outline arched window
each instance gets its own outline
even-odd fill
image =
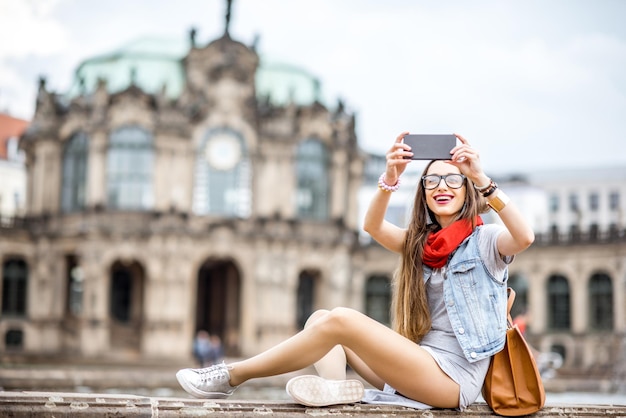
[[[375,275],[368,278],[366,285],[365,306],[365,311],[367,315],[381,323],[386,325],[390,325],[391,286],[390,285],[390,279],[386,276]]]
[[[3,263],[2,274],[2,315],[22,317],[26,315],[27,288],[28,280],[28,273],[27,266],[24,260],[20,259],[8,259]]]
[[[611,279],[608,275],[599,273],[592,276],[588,284],[589,306],[589,325],[592,330],[613,330],[613,292]]]
[[[207,131],[196,153],[195,181],[194,190],[193,206],[195,214],[211,214],[230,217],[249,217],[251,210],[251,175],[250,162],[243,137],[235,131],[229,128],[215,128]]]
[[[144,274],[143,267],[136,262],[129,263],[115,262],[111,269],[110,294],[110,310],[111,318],[120,323],[136,323],[140,322],[143,312],[143,292]]]
[[[548,323],[549,328],[553,330],[569,330],[571,321],[570,318],[570,294],[569,283],[565,277],[558,275],[552,275],[548,281],[548,297],[547,301]]]
[[[321,220],[326,220],[328,216],[329,199],[328,156],[325,145],[321,141],[314,139],[309,139],[300,143],[297,148],[296,155],[296,166],[297,188],[296,198],[297,212],[298,217],[303,218]]]
[[[78,132],[71,137],[65,145],[63,152],[63,167],[62,190],[62,211],[67,212],[80,210],[85,207],[86,199],[86,186],[88,155],[88,139],[86,134],[82,132]]]
[[[121,268],[117,268],[112,271],[111,284],[111,316],[118,321],[125,323],[130,321],[131,317],[131,312],[133,292],[133,282],[132,273],[127,269]]]
[[[300,273],[298,282],[296,308],[297,315],[296,322],[298,329],[303,329],[306,322],[309,317],[313,312],[315,300],[316,285],[318,274],[317,272],[309,271],[304,271]]]
[[[516,294],[514,304],[511,310],[511,314],[512,318],[514,318],[523,312],[527,311],[528,305],[528,280],[522,274],[518,273],[514,273],[509,277],[508,281],[508,285],[514,290]]]
[[[23,348],[23,341],[24,337],[22,329],[8,329],[5,335],[5,348],[8,350],[19,350]]]
[[[82,266],[79,264],[78,257],[74,254],[69,254],[65,256],[66,266],[66,307],[65,311],[66,315],[77,317],[81,315],[83,308],[84,280],[84,274]]]
[[[145,271],[142,265],[135,261],[115,261],[111,267],[110,271],[109,294],[109,343],[113,350],[121,349],[135,351],[140,350],[145,322],[144,313],[144,295]]]
[[[152,136],[141,127],[129,126],[115,130],[110,136],[107,163],[107,190],[109,207],[114,209],[143,210],[152,209],[154,197],[153,186],[153,165],[154,153]]]

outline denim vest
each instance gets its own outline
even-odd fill
[[[471,363],[491,356],[501,350],[504,345],[507,326],[507,290],[508,270],[505,270],[504,277],[496,278],[491,275],[485,266],[480,256],[478,245],[478,236],[481,228],[477,227],[473,233],[462,242],[449,258],[447,263],[442,272],[444,279],[443,289],[445,306],[454,332],[467,360]],[[432,274],[432,269],[424,265],[424,280],[428,281]]]

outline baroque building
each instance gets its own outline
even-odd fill
[[[184,56],[169,51],[163,42],[141,41],[111,55],[87,60],[77,69],[77,79],[68,96],[48,91],[43,78],[40,82],[35,115],[20,144],[26,156],[28,203],[26,216],[1,231],[0,246],[3,274],[1,330],[1,351],[121,359],[146,358],[188,358],[194,333],[202,328],[221,337],[228,355],[252,354],[294,334],[314,309],[355,304],[354,253],[358,251],[356,194],[362,175],[364,156],[357,147],[354,118],[339,101],[333,110],[320,102],[320,83],[307,73],[290,66],[261,62],[255,48],[231,39],[227,30],[222,37],[200,47],[192,31]]]

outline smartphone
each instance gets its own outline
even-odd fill
[[[412,157],[405,157],[405,159],[422,160],[450,160],[451,156],[450,151],[457,145],[457,139],[455,135],[449,134],[410,134],[403,137],[403,142],[411,147]]]

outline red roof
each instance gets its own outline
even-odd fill
[[[7,143],[10,138],[19,137],[24,133],[29,123],[28,121],[12,117],[6,114],[0,113],[0,159],[7,159]]]

